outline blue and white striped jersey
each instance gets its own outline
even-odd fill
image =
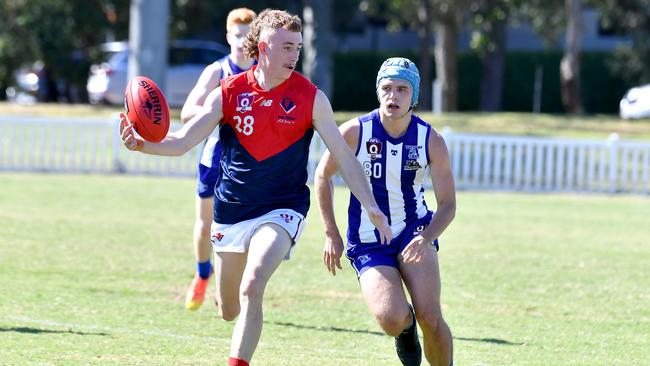
[[[427,141],[431,130],[430,126],[416,115],[412,115],[411,121],[405,134],[398,138],[390,137],[381,124],[378,109],[359,117],[360,131],[356,155],[370,183],[374,197],[383,213],[388,217],[393,237],[397,237],[406,227],[427,214],[428,209],[424,200],[424,189],[423,184],[429,161]],[[377,231],[369,219],[366,211],[355,196],[351,194],[348,212],[348,242],[353,245],[379,242],[379,237]]]

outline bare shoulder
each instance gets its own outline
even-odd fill
[[[339,130],[346,141],[351,148],[356,149],[358,143],[360,132],[360,125],[357,118],[353,118],[345,122],[339,126]]]
[[[448,152],[446,143],[443,135],[437,130],[433,127],[431,127],[428,142],[428,148],[432,159],[436,160],[437,157],[448,156]]]
[[[320,132],[321,129],[327,127],[331,128],[335,128],[334,121],[334,117],[332,108],[328,98],[319,88],[314,96],[313,113],[313,124],[316,129]],[[329,125],[333,125],[330,127]]]
[[[328,109],[328,107],[331,111],[331,104],[328,98],[322,90],[319,89],[318,88],[314,97],[314,110],[318,110],[324,108],[324,109]]]

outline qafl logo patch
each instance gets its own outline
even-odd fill
[[[367,153],[369,156],[371,160],[376,160],[374,159],[382,158],[382,149],[383,145],[381,141],[379,139],[375,138],[370,138],[366,143],[366,147]]]
[[[237,96],[237,104],[236,111],[242,113],[252,110],[252,106],[254,101],[254,98],[252,93],[242,93]]]

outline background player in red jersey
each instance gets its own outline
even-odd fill
[[[227,320],[237,319],[232,338],[229,365],[248,365],[260,338],[262,326],[262,299],[267,282],[298,239],[309,204],[309,191],[306,185],[309,144],[315,128],[332,153],[343,177],[368,214],[377,231],[378,241],[386,243],[393,239],[387,219],[375,202],[362,169],[336,127],[331,106],[325,94],[298,73],[294,72],[302,46],[301,19],[281,10],[264,10],[253,22],[244,46],[248,56],[258,59],[258,65],[246,72],[223,80],[221,85],[208,95],[201,111],[178,131],[169,134],[161,143],[153,144],[136,138],[125,116],[121,121],[121,139],[128,149],[156,155],[181,155],[203,140],[219,125],[223,150],[221,164],[223,170],[215,192],[215,221],[212,228],[218,303],[223,318]]]
[[[190,286],[187,291],[185,305],[188,310],[196,310],[203,304],[207,285],[213,269],[211,261],[212,248],[210,240],[210,228],[213,221],[214,191],[216,182],[220,172],[221,145],[218,136],[218,130],[215,130],[206,141],[203,148],[197,170],[196,219],[193,234],[193,238],[197,270]],[[188,97],[181,111],[181,120],[185,123],[200,112],[209,93],[220,85],[221,79],[246,71],[254,64],[254,60],[245,55],[243,49],[243,42],[250,28],[250,24],[254,19],[257,13],[247,8],[237,8],[228,13],[226,25],[226,38],[231,49],[230,54],[206,67]]]

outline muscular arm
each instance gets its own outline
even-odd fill
[[[220,63],[216,62],[215,63],[208,65],[203,71],[194,87],[190,93],[181,111],[181,122],[186,123],[196,115],[201,112],[202,107],[211,91],[220,86],[220,81],[222,74]]]
[[[336,222],[333,205],[333,198],[334,190],[332,180],[333,175],[337,172],[338,168],[334,159],[330,153],[326,151],[320,161],[315,173],[315,188],[317,201],[325,229],[325,242],[323,252],[323,261],[328,270],[334,275],[336,275],[336,268],[342,269],[340,262],[344,247],[344,245]],[[348,146],[353,150],[356,150],[359,132],[359,126],[356,120],[351,120],[342,125],[339,129]]]
[[[443,138],[437,131],[432,130],[427,145],[430,159],[429,166],[432,181],[437,204],[437,209],[430,223],[422,233],[411,240],[402,253],[404,263],[418,263],[432,242],[440,236],[454,218],[456,205],[454,180],[451,170],[448,151]]]
[[[332,178],[338,170],[336,163],[329,151],[326,151],[320,161],[315,173],[315,184],[316,198],[324,225],[326,235],[333,236],[339,235],[338,227],[336,223],[333,206],[333,187]],[[359,132],[359,126],[355,119],[343,124],[339,129],[346,143],[353,151],[356,150]]]
[[[120,127],[122,140],[125,146],[130,150],[137,150],[147,154],[171,156],[180,156],[188,151],[210,135],[223,118],[221,88],[219,87],[209,94],[204,105],[196,116],[177,131],[168,133],[166,137],[159,143],[151,143],[135,137],[132,126],[126,121],[126,117],[123,117]]]
[[[453,175],[451,168],[448,150],[443,137],[436,131],[432,128],[428,143],[428,147],[430,160],[429,168],[437,204],[437,208],[431,222],[421,234],[426,240],[430,242],[439,237],[451,222],[455,216],[456,205],[455,186]]]
[[[315,97],[314,110],[314,126],[327,146],[343,178],[351,191],[364,207],[367,211],[370,219],[373,224],[378,229],[380,236],[382,242],[387,243],[392,240],[392,234],[388,224],[388,220],[379,208],[373,196],[361,166],[335,126],[333,111],[327,97],[319,89]]]

